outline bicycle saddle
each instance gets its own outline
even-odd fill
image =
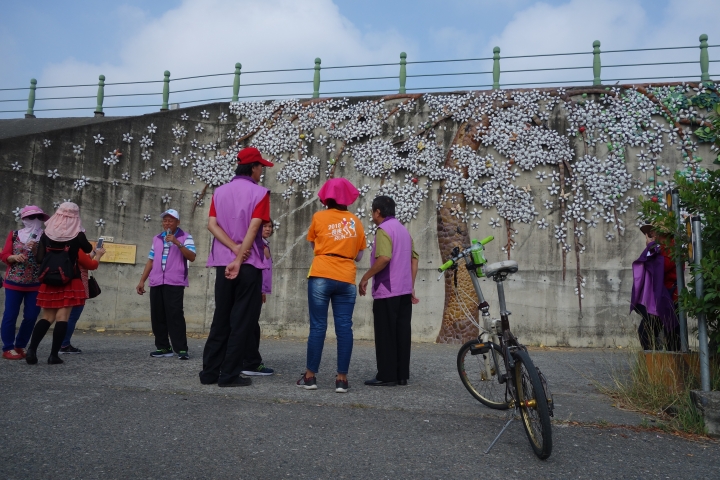
[[[499,274],[510,274],[514,273],[518,271],[518,262],[510,260],[505,260],[507,261],[503,261],[485,265],[483,271],[486,277],[493,277]]]

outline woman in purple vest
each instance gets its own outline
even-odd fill
[[[272,275],[273,271],[272,266],[272,257],[269,242],[269,238],[274,234],[274,225],[271,218],[270,221],[263,224],[262,236],[264,244],[265,244],[264,253],[265,258],[269,261],[270,265],[267,269],[263,270],[262,295],[262,303],[265,304],[267,299],[266,297],[272,293]]]
[[[180,220],[179,214],[174,208],[161,213],[163,232],[153,238],[152,246],[140,282],[136,288],[137,293],[141,295],[145,293],[145,281],[149,278],[150,291],[151,323],[157,349],[149,354],[154,358],[174,356],[173,350],[180,360],[189,360],[186,332],[186,326],[183,309],[184,289],[189,286],[188,277],[189,262],[193,262],[196,257],[196,250],[192,236],[179,228]]]
[[[368,280],[373,277],[372,291],[377,371],[375,378],[365,381],[366,386],[385,386],[406,385],[409,377],[412,305],[420,301],[415,297],[414,286],[418,268],[418,255],[415,251],[412,238],[407,230],[395,217],[395,202],[391,197],[381,196],[375,198],[372,204],[372,220],[378,226],[370,260],[372,266],[363,276],[359,285],[360,296],[366,295]]]
[[[244,358],[242,374],[250,376],[268,376],[273,374],[274,370],[264,366],[259,349],[261,337],[261,330],[258,321],[253,325],[250,343]],[[262,237],[265,245],[264,250],[264,258],[270,262],[269,268],[262,270],[262,304],[266,304],[267,295],[271,294],[272,288],[272,259],[269,244],[269,238],[274,232],[274,225],[271,218],[270,221],[264,223],[262,227]]]

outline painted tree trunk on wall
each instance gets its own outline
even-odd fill
[[[462,301],[454,292],[455,275],[451,272],[445,275],[445,301],[441,326],[435,343],[461,344],[479,335],[478,328],[467,317],[465,312],[469,309],[476,321],[478,317],[478,312],[475,306]],[[443,203],[437,214],[437,222],[438,242],[442,259],[448,259],[451,255],[452,249],[456,246],[462,247],[470,244],[470,239],[465,221],[460,216],[452,213],[466,210],[464,195],[457,195],[456,199],[449,198]],[[468,146],[474,150],[478,149],[480,145],[476,139],[478,123],[470,122],[461,125],[453,141],[453,145],[462,146]],[[457,289],[463,296],[476,297],[468,271],[461,265],[457,270]],[[457,167],[452,148],[447,152],[445,166],[451,168]],[[483,117],[483,123],[487,123],[487,117]],[[441,184],[441,189],[444,188],[444,180]]]

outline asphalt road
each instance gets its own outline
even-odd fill
[[[374,375],[372,343],[357,342],[352,357],[349,394],[333,393],[334,342],[327,342],[317,391],[305,391],[293,386],[304,366],[304,341],[263,339],[262,349],[267,364],[279,372],[274,377],[255,378],[252,387],[229,389],[200,385],[197,376],[203,339],[190,339],[191,360],[151,359],[152,337],[136,335],[76,334],[73,343],[84,349],[83,355],[63,356],[67,363],[57,366],[0,361],[0,384],[3,392],[0,403],[0,465],[6,479],[71,478],[411,478],[452,478],[497,474],[522,478],[719,478],[720,446],[712,442],[696,442],[637,428],[581,426],[597,422],[629,426],[639,424],[640,416],[613,408],[610,401],[598,393],[593,382],[608,382],[613,369],[621,373],[627,354],[604,350],[532,350],[532,357],[547,375],[556,398],[556,421],[553,427],[554,454],[545,462],[534,457],[519,421],[512,425],[488,456],[482,453],[504,423],[502,415],[479,404],[464,390],[455,371],[456,347],[424,344],[413,346],[412,372],[409,387],[381,388],[364,387],[361,381]],[[50,346],[47,338],[39,350],[43,360]]]

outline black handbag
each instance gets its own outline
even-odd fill
[[[89,298],[94,298],[100,295],[101,294],[101,290],[97,282],[93,276],[89,276],[88,281]]]

